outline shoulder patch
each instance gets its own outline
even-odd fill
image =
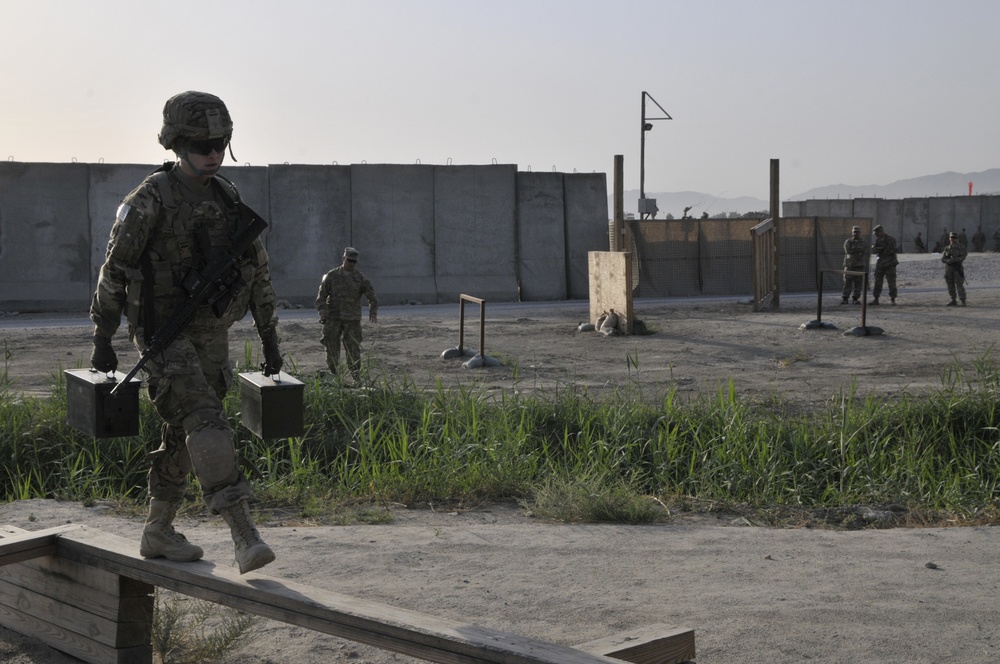
[[[116,219],[120,222],[124,221],[128,214],[131,208],[131,206],[126,203],[121,203],[117,211],[116,215]]]

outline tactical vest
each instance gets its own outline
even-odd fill
[[[141,277],[129,286],[141,285],[141,297],[127,297],[129,302],[139,304],[134,312],[129,306],[128,317],[130,326],[137,325],[148,339],[178,308],[187,295],[181,284],[190,271],[203,269],[211,255],[230,250],[232,237],[237,233],[240,216],[237,206],[239,195],[233,183],[219,175],[215,176],[206,195],[196,195],[168,173],[172,164],[153,172],[144,182],[154,184],[161,200],[161,210],[140,262]],[[223,317],[216,317],[208,307],[202,307],[191,326],[228,327],[246,314],[250,288],[244,286]],[[249,283],[258,262],[256,245],[241,258],[241,269],[245,281]]]

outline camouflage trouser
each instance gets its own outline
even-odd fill
[[[350,320],[328,319],[323,325],[323,331],[321,342],[326,350],[326,361],[331,372],[336,373],[339,362],[341,340],[342,338],[348,367],[354,377],[358,379],[360,372],[360,350],[362,338],[362,328],[360,320]]]
[[[150,397],[163,422],[161,447],[150,454],[151,466],[148,476],[149,497],[174,502],[183,497],[189,474],[194,471],[201,485],[206,505],[214,512],[237,504],[251,496],[249,484],[239,469],[232,433],[223,410],[222,401],[232,381],[232,372],[228,357],[228,333],[224,330],[214,330],[200,334],[190,333],[177,338],[164,352],[147,363]]]
[[[860,298],[865,276],[861,275],[845,275],[844,279],[845,283],[843,290],[842,296],[845,300],[852,295],[855,300]],[[850,271],[858,271],[853,268],[844,268]]]
[[[957,298],[964,302],[966,299],[966,291],[964,285],[965,281],[964,274],[964,270],[962,265],[945,265],[945,279],[949,295],[954,300]]]
[[[889,296],[893,299],[897,296],[896,275],[896,266],[886,267],[880,267],[877,263],[874,272],[874,283],[872,293],[875,298],[879,297],[882,291],[883,282],[883,278],[887,281]]]

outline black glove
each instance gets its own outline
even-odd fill
[[[93,349],[91,357],[91,364],[93,368],[101,372],[106,373],[116,371],[118,364],[117,356],[112,346],[112,342],[110,338],[95,333],[93,340]]]
[[[266,376],[274,375],[279,373],[283,365],[283,361],[278,344],[277,332],[273,330],[261,338],[262,343],[261,347],[264,360],[261,364],[261,371]]]

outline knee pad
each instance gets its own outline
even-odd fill
[[[232,483],[239,474],[235,449],[232,439],[232,434],[228,427],[224,427],[212,422],[203,422],[190,431],[187,436],[187,449],[195,472],[205,491],[210,491],[218,486]]]

